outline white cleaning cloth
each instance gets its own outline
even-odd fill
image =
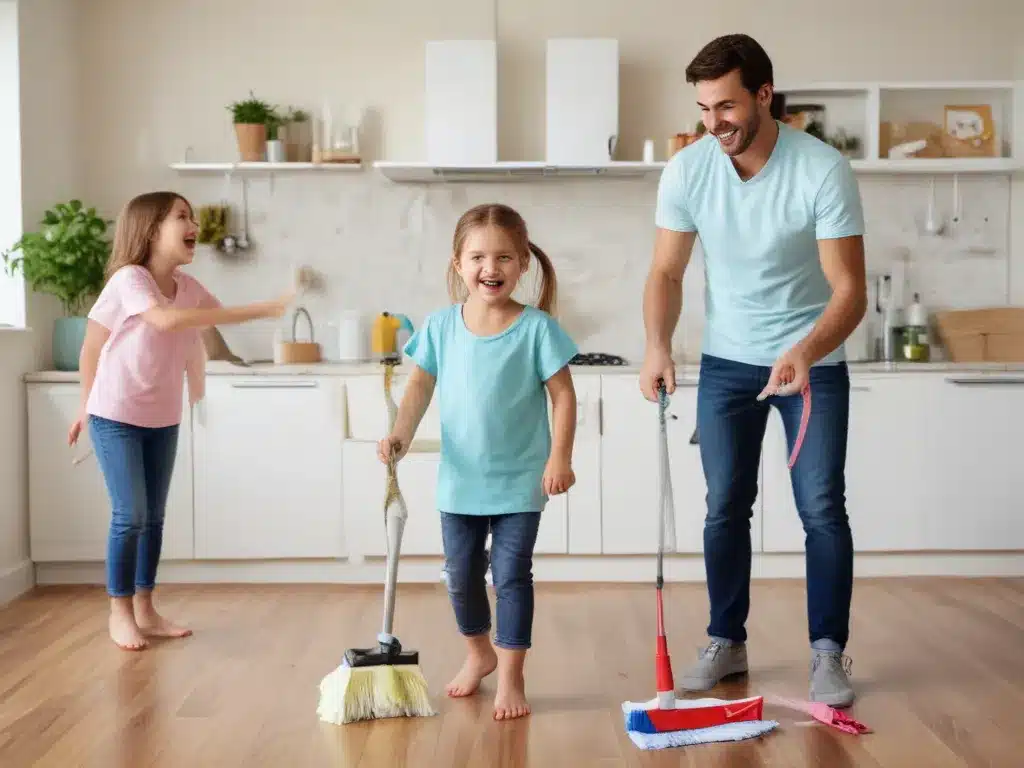
[[[629,737],[638,748],[645,750],[654,750],[682,746],[731,741],[739,741],[758,737],[775,729],[780,723],[772,720],[758,720],[731,723],[705,728],[684,730],[661,733],[645,733],[633,731],[626,731]],[[633,710],[649,710],[657,707],[657,698],[644,703],[626,702],[622,704],[623,717]],[[715,705],[728,702],[716,699],[678,700],[683,706]]]

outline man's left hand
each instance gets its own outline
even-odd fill
[[[810,361],[799,347],[793,347],[777,359],[772,368],[769,380],[766,386],[758,396],[759,401],[773,395],[784,396],[800,393],[808,385]]]

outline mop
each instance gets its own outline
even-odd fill
[[[675,549],[674,513],[665,417],[667,395],[663,385],[659,388],[659,475],[661,495],[658,541],[657,590],[656,697],[646,702],[624,702],[622,708],[626,732],[636,746],[645,750],[652,750],[717,742],[739,741],[758,737],[778,728],[777,720],[764,719],[765,696],[754,696],[736,700],[725,700],[716,698],[676,699],[664,625],[662,595],[663,579],[662,560],[664,551]],[[858,735],[871,732],[870,728],[825,704],[774,696],[768,697],[768,703],[810,715],[816,721],[850,734]],[[810,386],[805,386],[801,392],[803,404],[800,424],[788,465],[793,468],[806,434],[811,408]]]
[[[387,488],[385,500],[385,524],[388,543],[384,617],[376,648],[350,649],[346,651],[341,665],[321,681],[318,714],[321,720],[335,724],[343,724],[361,720],[395,717],[428,716],[436,714],[429,700],[426,682],[420,669],[418,651],[404,650],[392,632],[398,564],[402,537],[407,516],[407,509],[397,482],[396,461],[393,453],[387,465]],[[389,416],[389,432],[393,429],[398,410],[390,391],[395,360],[385,364],[384,387]]]
[[[659,387],[659,476],[660,494],[656,586],[657,635],[655,661],[656,697],[646,702],[623,702],[622,707],[626,733],[637,747],[648,750],[705,743],[742,740],[759,736],[776,728],[778,722],[762,720],[763,698],[754,697],[733,701],[710,698],[688,700],[675,698],[673,677],[664,624],[663,599],[663,556],[665,551],[675,551],[676,543],[674,499],[671,479],[666,422],[667,393],[663,383]]]

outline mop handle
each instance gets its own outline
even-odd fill
[[[656,583],[659,590],[663,587],[663,561],[665,526],[665,490],[667,481],[665,455],[667,451],[667,436],[666,413],[668,402],[667,390],[664,381],[659,381],[658,393],[659,447],[661,454],[659,464],[659,488],[660,488],[658,530],[657,568]],[[659,604],[659,628],[660,624],[660,602]]]
[[[391,513],[393,505],[402,505],[402,501],[397,482],[396,453],[393,448],[388,457],[386,487],[384,507],[385,538],[387,545],[387,552],[384,613],[379,641],[383,643],[390,643],[393,639],[392,631],[394,612],[398,562],[398,548],[404,526],[404,519]],[[397,406],[392,395],[391,387],[394,373],[394,364],[389,361],[385,363],[384,382],[384,392],[388,415],[388,435],[393,431],[397,417]]]

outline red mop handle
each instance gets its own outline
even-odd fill
[[[656,691],[660,694],[674,694],[674,684],[664,625],[663,612],[662,589],[657,588],[657,627],[656,664]]]
[[[788,462],[788,467],[792,469],[796,461],[804,440],[810,416],[811,408],[811,392],[809,383],[804,386],[801,393],[803,401],[800,424],[798,432],[791,455]]]

